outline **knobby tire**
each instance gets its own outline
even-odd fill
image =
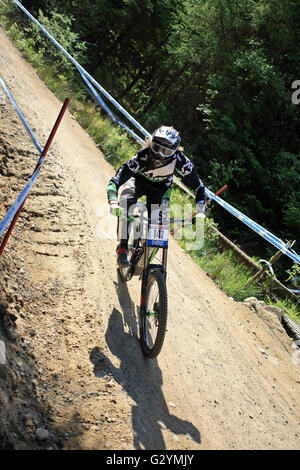
[[[151,358],[157,357],[161,350],[164,340],[166,331],[167,319],[167,294],[165,278],[159,269],[150,272],[147,278],[147,282],[146,293],[143,305],[142,312],[141,342],[143,351],[146,357]],[[158,300],[157,304],[158,312],[158,321],[156,337],[154,343],[150,345],[147,342],[147,334],[149,319],[147,311],[148,298],[152,284],[156,282],[158,289]]]

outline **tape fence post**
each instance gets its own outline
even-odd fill
[[[43,150],[40,158],[33,173],[32,178],[36,173],[36,177],[37,176],[52,142],[57,130],[60,123],[69,103],[69,98],[67,98],[64,103],[56,121],[50,134]],[[27,199],[28,195],[27,195],[14,216],[12,221],[2,242],[0,248],[0,257],[4,250],[11,235],[12,231],[21,212]]]

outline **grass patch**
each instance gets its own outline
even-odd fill
[[[275,302],[270,299],[268,295],[264,300],[267,304],[276,306],[280,308],[284,314],[285,314],[292,320],[296,323],[300,324],[299,309],[293,302],[287,299],[285,300],[279,300]]]
[[[263,294],[262,286],[258,283],[253,283],[247,284],[253,275],[241,264],[238,263],[234,253],[228,250],[229,251],[220,252],[211,258],[207,258],[206,256],[198,257],[193,257],[203,270],[209,273],[210,277],[216,279],[216,283],[231,297],[238,301],[242,301],[249,297],[255,297],[262,300]]]

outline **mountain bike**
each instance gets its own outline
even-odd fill
[[[118,268],[121,277],[123,281],[128,282],[135,275],[140,276],[141,282],[141,295],[140,306],[141,320],[140,337],[142,349],[146,357],[151,358],[157,357],[161,350],[164,340],[166,331],[168,310],[167,291],[166,285],[167,267],[168,242],[170,230],[170,224],[177,222],[183,223],[190,219],[181,220],[171,219],[166,222],[161,219],[155,223],[144,215],[148,209],[144,203],[138,202],[135,209],[137,213],[131,218],[128,246],[128,257],[130,264],[129,268]]]

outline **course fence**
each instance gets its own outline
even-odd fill
[[[7,95],[18,114],[27,132],[38,151],[40,156],[33,173],[30,179],[4,217],[0,222],[0,238],[4,233],[7,228],[8,229],[0,246],[0,256],[1,256],[21,211],[26,201],[27,197],[39,174],[55,134],[67,107],[69,103],[69,98],[66,99],[51,132],[44,148],[41,147],[38,141],[17,104],[1,76],[0,79],[0,83]]]
[[[145,137],[149,138],[152,135],[132,117],[106,90],[58,43],[58,42],[24,7],[18,0],[14,0],[15,4],[25,13],[77,68],[81,76],[100,105],[108,114],[112,120],[124,128],[134,139],[143,145]],[[300,256],[291,248],[291,244],[285,242],[251,219],[206,188],[206,193],[209,199],[214,201],[246,225],[251,229],[295,262],[300,264]],[[117,118],[107,106],[94,87],[98,89],[100,93],[114,105],[118,111],[122,113],[139,132],[143,134],[144,138],[142,138],[126,125]]]

